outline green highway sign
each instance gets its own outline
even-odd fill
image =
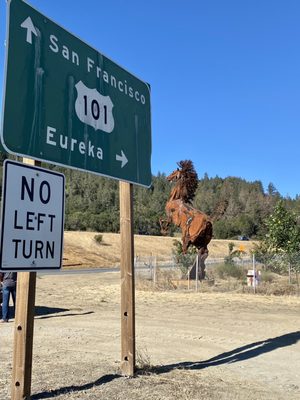
[[[8,0],[8,7],[6,73],[5,93],[3,107],[1,138],[4,148],[10,153],[115,178],[148,187],[151,183],[151,122],[149,85],[136,77],[40,13],[22,0]]]

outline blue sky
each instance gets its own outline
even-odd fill
[[[152,96],[152,173],[164,172],[168,174],[176,168],[176,161],[191,158],[201,179],[206,171],[210,177],[238,176],[249,181],[261,180],[265,189],[271,181],[283,196],[300,194],[299,163],[300,157],[300,2],[296,0],[120,0],[104,1],[96,0],[31,0],[29,4],[143,80],[150,83]],[[6,8],[6,0],[0,0],[0,88],[2,93]]]

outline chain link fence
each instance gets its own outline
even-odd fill
[[[154,287],[162,287],[166,286],[171,288],[176,285],[180,284],[188,289],[194,288],[198,291],[200,280],[204,280],[201,274],[201,263],[197,255],[192,259],[192,263],[189,265],[184,265],[176,260],[176,256],[170,256],[169,259],[162,260],[158,260],[156,256],[150,255],[148,256],[136,256],[134,260],[135,276],[137,282],[148,282],[148,285]],[[209,257],[205,260],[206,272],[206,284],[209,284],[211,270],[216,266],[224,264],[226,258],[213,258]],[[235,264],[245,268],[251,266],[252,259],[248,257],[234,259]]]

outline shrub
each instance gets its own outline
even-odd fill
[[[232,263],[224,263],[226,264],[221,264],[217,266],[216,271],[219,277],[219,278],[223,279],[227,277],[232,277],[241,280],[245,278],[245,273],[243,268]]]
[[[103,236],[102,234],[98,234],[94,236],[94,240],[99,244],[101,244],[103,241]]]
[[[177,240],[173,240],[173,247],[172,252],[176,263],[181,272],[183,278],[186,278],[189,269],[193,264],[195,260],[197,254],[197,250],[194,246],[190,246],[186,254],[183,254],[182,249],[182,244],[181,242]]]
[[[260,276],[261,282],[266,282],[270,283],[274,281],[274,275],[273,273],[269,271],[263,271],[265,270],[261,271],[261,275]]]
[[[137,348],[136,355],[136,366],[139,374],[148,374],[151,372],[152,368],[151,362],[151,358],[146,348],[142,349]]]
[[[228,243],[228,257],[227,255],[224,259],[225,264],[228,265],[233,265],[235,264],[234,261],[235,258],[240,258],[241,260],[241,255],[245,253],[245,251],[243,250],[234,250],[235,245],[233,242],[229,242],[231,243]]]

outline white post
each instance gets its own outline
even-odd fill
[[[197,253],[196,262],[196,291],[198,291],[198,282],[199,266],[199,256]]]
[[[155,258],[153,268],[153,285],[155,289],[156,284],[156,280],[157,266],[157,260],[155,256]]]
[[[256,271],[255,258],[255,254],[253,254],[253,285],[254,293],[256,293]]]

